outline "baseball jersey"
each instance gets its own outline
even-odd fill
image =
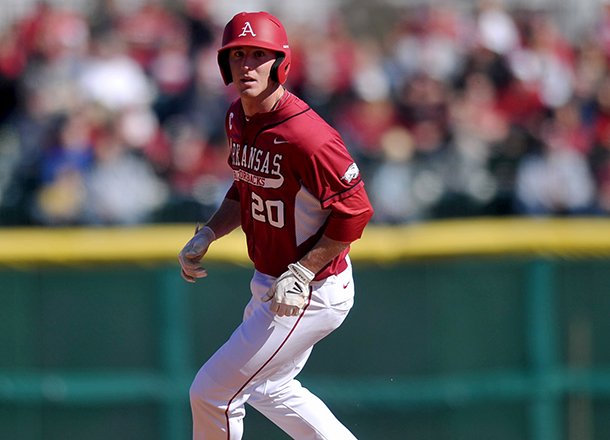
[[[301,259],[325,233],[331,238],[340,241],[351,242],[360,237],[363,229],[373,213],[357,166],[347,150],[339,134],[298,97],[286,91],[274,111],[258,114],[246,119],[239,99],[232,103],[226,115],[226,129],[230,145],[229,165],[232,169],[234,182],[226,197],[240,202],[242,228],[246,236],[249,256],[257,271],[277,277],[286,270],[288,265]],[[317,274],[316,280],[341,272],[347,265],[345,260],[349,247]]]

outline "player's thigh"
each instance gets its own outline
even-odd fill
[[[204,365],[202,369],[215,381],[225,386],[238,389],[246,383],[268,377],[287,367],[304,352],[310,348],[312,344],[304,341],[297,341],[301,332],[297,331],[302,324],[298,317],[285,317],[279,318],[270,311],[268,303],[263,303],[258,305],[238,327],[231,336]]]

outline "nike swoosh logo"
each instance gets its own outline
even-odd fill
[[[290,143],[289,142],[289,141],[281,139],[280,139],[276,137],[276,139],[275,137],[273,143],[277,145],[278,144]]]
[[[348,283],[343,284],[343,288],[345,289],[349,286],[350,282],[346,282]]]

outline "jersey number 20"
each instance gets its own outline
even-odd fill
[[[252,215],[255,220],[265,223],[267,223],[277,228],[281,228],[285,225],[284,216],[284,203],[280,200],[264,200],[254,192],[252,194]]]

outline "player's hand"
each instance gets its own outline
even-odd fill
[[[301,311],[305,305],[310,293],[309,284],[316,275],[298,262],[288,266],[288,270],[281,275],[274,283],[262,301],[268,301],[272,300],[270,308],[272,312],[280,316],[297,316]]]
[[[181,268],[181,277],[188,282],[193,283],[198,279],[207,276],[207,271],[201,266],[200,261],[206,253],[210,245],[216,238],[214,231],[206,225],[202,228],[197,225],[194,236],[190,240],[179,253],[178,258]]]

